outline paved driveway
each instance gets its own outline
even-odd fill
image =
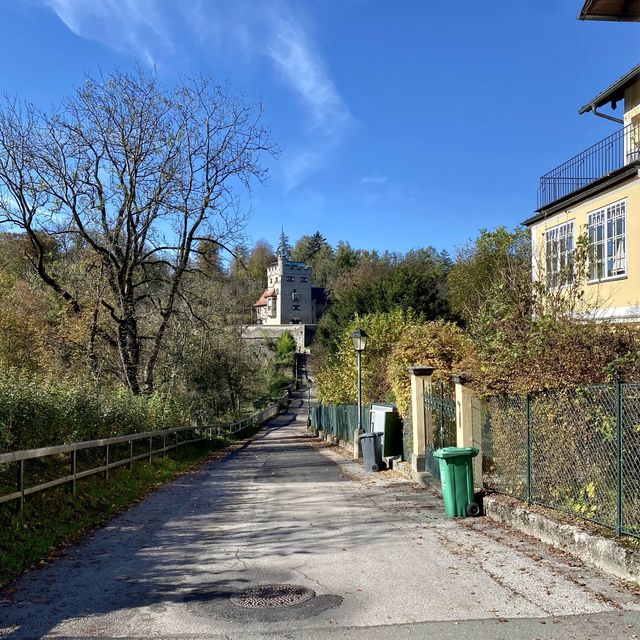
[[[20,578],[12,601],[0,604],[0,633],[11,637],[74,636],[135,636],[349,638],[391,637],[396,638],[632,638],[640,636],[638,595],[620,583],[538,543],[482,520],[446,521],[439,498],[392,474],[365,475],[359,465],[308,439],[303,426],[306,419],[301,400],[295,398],[291,410],[265,427],[253,441],[221,462],[209,464],[165,486],[48,565]],[[298,585],[307,589],[283,593],[283,598],[300,599],[299,604],[282,608],[251,608],[262,603],[259,592],[242,597],[241,590],[268,584]]]

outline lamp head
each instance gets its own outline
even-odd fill
[[[353,342],[355,350],[358,352],[364,351],[366,347],[368,337],[364,330],[359,328],[351,334],[351,338]]]

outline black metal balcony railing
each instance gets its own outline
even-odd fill
[[[640,123],[632,123],[583,151],[545,175],[540,178],[540,185],[538,191],[538,209],[564,197],[636,161],[640,161]]]

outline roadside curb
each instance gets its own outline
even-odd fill
[[[576,525],[558,522],[547,516],[529,509],[518,501],[501,496],[485,496],[484,501],[485,514],[494,521],[500,522],[531,536],[535,537],[553,547],[572,554],[581,560],[611,574],[628,581],[640,583],[640,550],[624,546],[616,540],[594,533]]]
[[[394,462],[393,469],[397,471],[406,478],[416,483],[425,489],[433,492],[442,498],[442,495],[440,481],[429,472],[419,472],[414,470],[410,462],[402,461]]]

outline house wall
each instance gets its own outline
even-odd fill
[[[640,176],[632,180],[598,195],[575,206],[555,214],[531,226],[533,259],[534,263],[533,273],[545,277],[545,235],[548,229],[565,222],[574,220],[574,243],[580,235],[587,233],[588,214],[620,200],[626,199],[626,275],[614,279],[585,284],[585,308],[598,317],[626,321],[640,321],[640,233]]]
[[[633,119],[635,121],[640,114],[640,81],[638,81],[626,89],[624,99],[624,115],[625,125],[629,124]]]

